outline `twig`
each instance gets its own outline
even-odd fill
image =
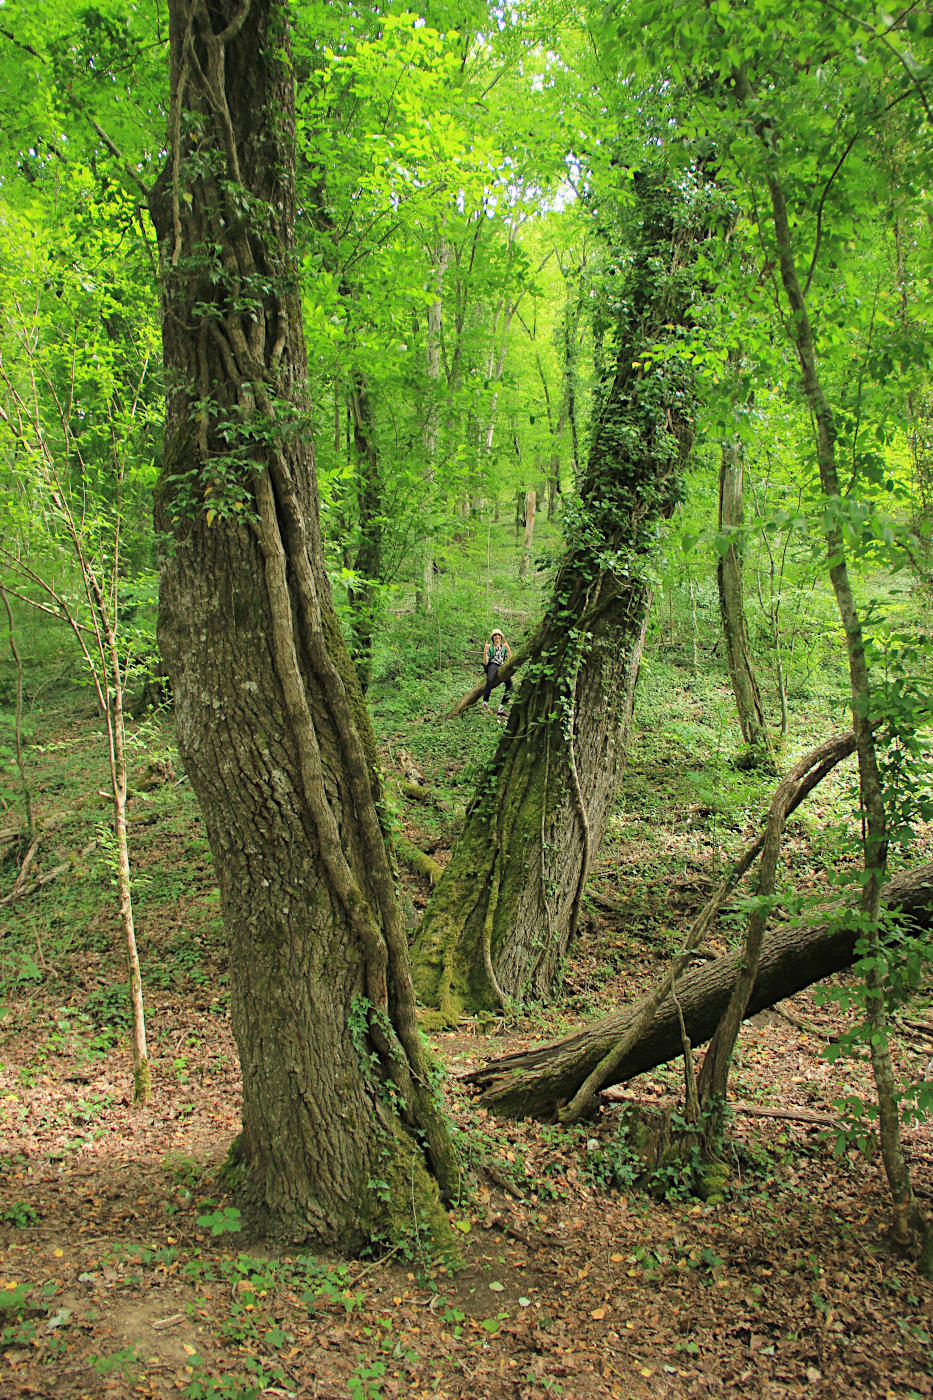
[[[508,1178],[505,1174],[501,1172],[489,1162],[484,1162],[481,1167],[482,1171],[497,1185],[516,1200],[522,1200],[523,1196],[521,1192]]]
[[[186,1319],[186,1313],[177,1313],[167,1317],[153,1321],[152,1326],[154,1330],[161,1330],[178,1325]]]

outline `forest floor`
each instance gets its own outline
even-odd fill
[[[582,1128],[493,1120],[473,1100],[461,1077],[485,1059],[554,1035],[630,998],[655,975],[732,855],[755,829],[762,805],[738,773],[686,759],[712,702],[692,681],[667,674],[667,709],[637,733],[625,796],[592,883],[621,907],[611,915],[593,901],[566,977],[564,1002],[509,1021],[469,1022],[431,1039],[446,1068],[450,1110],[466,1148],[472,1183],[452,1216],[463,1254],[458,1264],[428,1266],[416,1256],[351,1261],[272,1253],[246,1233],[218,1174],[238,1125],[239,1075],[228,1019],[224,952],[206,844],[165,729],[152,720],[135,732],[134,860],[155,1092],[150,1107],[133,1108],[116,920],[101,802],[86,774],[98,761],[94,721],[68,701],[44,711],[33,754],[36,809],[49,827],[32,876],[63,867],[43,888],[0,906],[3,986],[0,1040],[0,1389],[2,1397],[320,1397],[487,1397],[491,1400],[734,1397],[916,1397],[933,1395],[933,1288],[888,1243],[889,1210],[881,1161],[852,1147],[834,1154],[840,1097],[871,1094],[864,1059],[827,1060],[822,1051],[850,1014],[807,991],[745,1025],[733,1077],[727,1200],[715,1206],[693,1200],[672,1173],[660,1198],[614,1186],[632,1167],[613,1102]],[[451,835],[446,792],[469,782],[496,723],[475,712],[450,727],[400,722],[388,691],[376,714],[388,768],[419,767],[440,804],[411,802],[401,813],[409,839],[444,860]],[[808,816],[790,824],[786,856],[798,884],[817,883],[827,865],[832,812],[819,800]],[[930,1074],[933,1037],[928,995],[916,1005],[894,1048],[904,1075]],[[916,1191],[927,1216],[933,1213],[933,1137],[927,1122],[905,1130]],[[679,1097],[683,1069],[675,1064],[625,1087],[628,1100],[655,1105]],[[406,876],[411,904],[423,906],[429,890]],[[9,894],[18,866],[7,861],[2,891]],[[727,947],[728,917],[712,950]]]

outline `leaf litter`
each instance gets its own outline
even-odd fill
[[[239,1125],[239,1073],[226,1010],[225,975],[209,867],[195,816],[141,830],[134,855],[141,879],[185,863],[187,884],[144,912],[150,966],[174,957],[190,975],[147,992],[156,1096],[151,1107],[132,1108],[130,1058],[121,1041],[91,1050],[98,1021],[86,1011],[119,977],[108,894],[101,880],[94,947],[76,946],[56,979],[9,984],[0,1045],[0,1395],[74,1400],[107,1395],[149,1397],[449,1397],[698,1400],[702,1397],[904,1397],[932,1396],[933,1288],[887,1244],[888,1206],[881,1164],[852,1151],[836,1158],[829,1135],[809,1121],[738,1113],[730,1126],[730,1196],[720,1206],[617,1190],[593,1166],[613,1150],[620,1105],[607,1101],[597,1119],[573,1129],[492,1119],[470,1097],[459,1077],[483,1060],[552,1035],[568,1025],[545,1013],[493,1026],[477,1021],[431,1038],[448,1071],[449,1111],[466,1142],[475,1188],[451,1214],[463,1251],[459,1266],[433,1266],[397,1255],[364,1261],[275,1256],[242,1231],[218,1171]],[[642,848],[630,823],[596,870],[596,884],[627,910],[622,917],[591,908],[566,979],[570,995],[559,1014],[577,1018],[607,1009],[649,982],[666,947],[646,935],[660,914],[673,938],[701,904],[717,866],[709,836],[674,814],[670,831],[641,821]],[[867,1066],[856,1059],[827,1063],[820,1038],[842,1030],[844,1015],[805,992],[745,1025],[731,1091],[748,1108],[833,1116],[839,1094],[868,1092]],[[925,1123],[905,1133],[917,1194],[928,1216],[933,1205],[933,1142]],[[674,1064],[623,1088],[620,1098],[655,1105],[677,1101],[683,1071]],[[907,1033],[897,1053],[923,1069],[930,1043]],[[650,878],[660,849],[671,877]],[[407,877],[416,902],[425,896],[414,877]]]

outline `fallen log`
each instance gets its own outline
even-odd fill
[[[633,1003],[556,1042],[495,1060],[465,1077],[481,1089],[480,1102],[486,1108],[504,1116],[553,1119],[561,1106],[570,1100],[598,1064],[623,1037],[639,1013],[640,1003]],[[746,1019],[812,984],[846,969],[854,962],[858,930],[839,923],[831,927],[783,925],[765,937],[754,989],[745,1012]],[[739,954],[735,952],[684,975],[677,983],[677,997],[691,1045],[705,1043],[713,1034],[733,990]],[[683,1045],[676,1004],[670,995],[659,1006],[650,1025],[615,1069],[612,1083],[622,1083],[682,1055]],[[921,931],[933,927],[933,863],[895,874],[884,890],[885,907],[899,912]]]
[[[399,856],[412,871],[423,878],[427,879],[433,888],[442,876],[443,868],[430,855],[420,850],[404,837],[400,835],[396,839],[396,849]]]
[[[822,1128],[838,1129],[843,1126],[841,1119],[802,1108],[795,1107],[791,1108],[771,1107],[740,1101],[729,1101],[729,1112],[735,1115],[758,1117],[800,1123]],[[644,1107],[621,1088],[611,1088],[601,1092],[601,1098],[605,1102],[623,1105],[627,1107],[635,1106]],[[646,1106],[656,1110],[659,1105],[654,1103]]]

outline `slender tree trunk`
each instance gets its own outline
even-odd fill
[[[23,797],[25,822],[25,844],[27,851],[33,840],[34,834],[34,816],[31,790],[27,778],[23,752],[22,731],[23,707],[23,664],[17,645],[12,611],[7,592],[0,582],[0,593],[6,614],[8,627],[8,637],[16,674],[16,691],[14,729],[15,759]]]
[[[582,286],[582,266],[580,272],[580,281],[575,285],[568,279],[565,306],[562,322],[563,362],[563,406],[562,417],[569,423],[571,438],[571,478],[576,481],[579,468],[579,448],[576,415],[577,349],[579,324],[584,301]]]
[[[528,578],[536,514],[536,491],[532,488],[526,492],[524,502],[524,533],[518,571],[519,579],[524,581]]]
[[[907,1165],[900,1138],[900,1117],[886,1019],[879,926],[881,887],[886,867],[888,838],[886,812],[872,725],[872,692],[860,619],[850,582],[841,519],[843,504],[836,462],[834,416],[819,376],[814,338],[805,295],[799,279],[789,217],[779,164],[777,131],[760,123],[755,127],[763,149],[782,284],[791,313],[788,325],[802,371],[802,388],[813,416],[820,481],[827,505],[824,528],[831,579],[845,636],[849,663],[851,704],[858,759],[860,799],[864,830],[861,907],[866,927],[865,937],[869,954],[866,984],[868,995],[866,1011],[870,1032],[870,1051],[877,1092],[882,1155],[893,1202],[893,1234],[898,1244],[908,1244],[916,1213]],[[746,102],[754,95],[744,72],[734,74],[739,99]]]
[[[740,537],[733,533],[728,547],[718,560],[717,573],[721,617],[728,665],[741,729],[751,763],[775,770],[776,760],[759,688],[752,664],[745,618],[743,583],[743,548]],[[719,528],[722,532],[740,532],[744,523],[743,480],[744,468],[741,442],[732,438],[722,443],[719,483]]]
[[[638,357],[686,313],[689,276],[672,283],[657,267],[684,266],[693,237],[688,214],[675,226],[671,187],[643,176],[638,181],[628,295],[621,296],[614,355],[597,394],[590,457],[577,504],[564,507],[568,542],[547,613],[533,641],[504,734],[471,804],[457,848],[422,922],[413,952],[419,996],[451,1020],[464,1007],[494,1006],[510,998],[552,996],[567,947],[575,931],[585,879],[620,781],[649,601],[645,564],[653,552],[659,521],[671,513],[679,492],[679,475],[690,436],[691,388],[684,368],[671,358],[647,372]]]
[[[560,477],[560,460],[559,453],[556,449],[551,455],[547,488],[547,517],[548,523],[552,523],[556,519],[561,492]]]
[[[371,679],[373,642],[382,572],[383,492],[371,397],[361,376],[356,376],[350,399],[356,467],[357,524],[359,536],[353,562],[354,582],[348,591],[350,648],[362,690],[366,693]]]
[[[550,439],[550,450],[544,494],[547,504],[547,519],[550,524],[555,518],[560,491],[560,444],[567,412],[566,367],[565,368],[565,395],[559,411],[556,415],[552,405],[547,376],[540,355],[536,353],[536,362],[544,396]]]
[[[429,520],[433,501],[438,446],[440,415],[439,391],[441,374],[441,343],[443,327],[443,286],[450,255],[449,246],[445,237],[441,235],[434,265],[434,271],[437,287],[437,296],[429,306],[427,315],[426,364],[429,399],[423,433],[425,464],[423,475],[425,486],[425,505]],[[433,535],[429,527],[422,546],[421,573],[420,585],[416,590],[416,611],[430,613],[433,607],[434,577],[434,558]]]
[[[110,684],[106,691],[106,713],[104,717],[108,733],[114,830],[117,858],[117,884],[130,998],[133,1039],[134,1103],[146,1103],[152,1096],[152,1080],[148,1054],[141,974],[135,929],[126,810],[127,787],[123,679],[115,633],[103,609],[103,598],[98,593],[97,602],[101,615],[98,625],[104,632],[105,658],[110,670]]]
[[[405,943],[380,821],[375,748],[356,678],[335,620],[320,541],[295,245],[294,91],[285,0],[219,0],[208,9],[196,0],[170,0],[171,92],[168,164],[150,199],[163,263],[163,339],[168,389],[163,469],[156,524],[169,543],[162,562],[159,634],[175,691],[179,748],[202,809],[216,869],[231,965],[231,1016],[244,1080],[240,1146],[248,1196],[276,1234],[348,1251],[388,1237],[449,1238],[436,1187],[455,1189],[457,1172],[450,1139],[431,1089],[431,1068],[418,1034]]]
[[[114,527],[110,577],[105,582],[98,574],[96,559],[88,553],[79,517],[73,512],[67,483],[68,467],[76,468],[81,480],[87,467],[73,438],[69,413],[62,410],[60,419],[62,463],[59,467],[41,420],[35,364],[27,361],[26,375],[31,391],[28,407],[1,365],[0,371],[17,407],[16,432],[24,435],[28,423],[45,481],[53,520],[63,528],[79,569],[84,599],[89,611],[91,626],[80,626],[72,603],[56,592],[53,575],[51,583],[4,549],[4,555],[54,602],[53,612],[64,619],[72,631],[88,669],[107,740],[116,865],[115,870],[131,1006],[134,1103],[146,1103],[151,1096],[152,1084],[147,1049],[144,1007],[134,917],[126,815],[127,779],[125,736],[124,679],[117,637],[117,605],[125,465],[123,454],[114,450]],[[21,739],[21,669],[13,632],[13,621],[6,592],[0,587],[7,613],[11,644],[18,671],[16,736],[17,760],[23,780],[30,834],[33,829],[33,815],[22,762]],[[28,861],[35,848],[33,837],[16,885],[24,879]],[[141,389],[149,358],[143,362],[139,383]],[[87,504],[79,494],[79,513]]]
[[[727,1086],[738,1036],[754,989],[768,920],[767,904],[758,903],[749,914],[732,994],[704,1059],[697,1086],[700,1106],[704,1114],[703,1137],[707,1157],[718,1154],[721,1139]],[[780,782],[771,803],[762,843],[762,850],[755,896],[760,901],[771,900],[775,891],[785,823],[797,792],[810,771],[820,766],[839,743],[838,737],[812,751],[799,760]],[[845,739],[855,739],[851,733]]]

